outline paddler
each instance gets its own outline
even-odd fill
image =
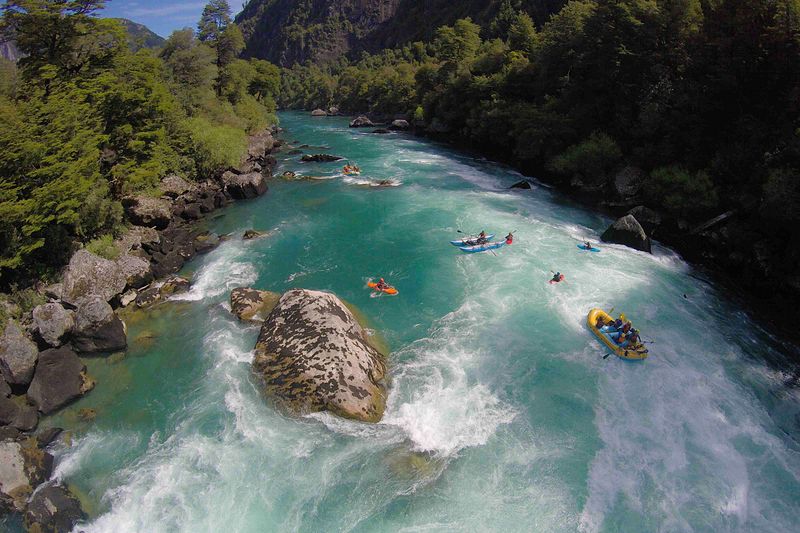
[[[505,238],[506,243],[507,245],[511,245],[513,242],[513,232],[510,232]]]
[[[375,289],[377,290],[381,290],[381,291],[389,287],[387,283],[385,282],[384,278],[381,277],[378,283],[376,284]]]
[[[590,250],[592,249],[592,245],[589,241],[585,241],[584,243],[584,247],[586,250]]]
[[[488,241],[485,231],[481,231],[476,240],[476,244],[479,245],[486,244]]]
[[[553,277],[551,281],[557,283],[561,281],[561,274],[560,272],[556,272]],[[599,323],[599,318],[598,321]]]

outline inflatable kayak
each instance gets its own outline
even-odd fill
[[[461,247],[462,246],[473,246],[477,244],[476,238],[468,238],[460,240],[451,240],[450,243],[455,246]],[[489,234],[485,236],[488,241],[494,238],[495,234]]]
[[[592,332],[616,355],[622,359],[631,360],[642,360],[648,357],[648,350],[641,344],[624,348],[617,344],[611,337],[610,333],[602,331],[596,327],[597,319],[601,318],[606,322],[612,322],[615,320],[607,313],[599,308],[595,308],[590,310],[587,316],[587,324]]]
[[[559,277],[558,281],[555,281],[557,280],[551,278],[549,282],[551,284],[560,283],[558,282],[564,281],[565,277],[562,273]]]
[[[489,242],[481,245],[463,246],[459,246],[460,250],[466,253],[474,253],[483,252],[499,248],[506,245],[506,241],[504,239],[503,241]]]
[[[343,174],[347,176],[357,176],[361,174],[360,170],[349,170],[347,171],[343,171]]]
[[[398,294],[398,290],[396,288],[392,287],[388,287],[381,289],[377,288],[377,283],[373,282],[368,282],[367,284],[369,288],[371,288],[379,292],[382,292],[386,294],[392,295],[396,295]]]
[[[590,248],[587,249],[583,244],[578,244],[577,247],[582,250],[584,251],[595,252],[600,252],[601,250],[597,248],[594,247]]]

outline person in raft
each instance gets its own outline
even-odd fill
[[[591,243],[589,241],[585,241],[583,246],[586,250],[590,250],[593,248]]]
[[[486,244],[488,241],[487,236],[485,231],[481,231],[477,238],[475,239],[475,243],[478,245]]]
[[[375,289],[378,290],[383,290],[389,287],[389,285],[385,282],[384,278],[381,277],[378,283],[376,284]]]
[[[505,238],[506,243],[507,245],[511,245],[513,242],[513,232],[510,232]]]
[[[560,272],[556,272],[553,277],[551,281],[557,283],[561,281],[561,274]],[[598,324],[602,319],[603,318],[598,318]]]

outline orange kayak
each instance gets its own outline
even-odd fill
[[[373,282],[368,282],[367,285],[371,288],[377,291],[385,293],[391,295],[396,295],[398,294],[398,290],[396,288],[392,287],[388,287],[381,289],[377,288],[377,283]]]

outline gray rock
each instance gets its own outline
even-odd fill
[[[6,382],[4,378],[0,373],[0,397],[7,397],[11,395],[11,389],[7,382]]]
[[[651,253],[651,240],[642,227],[633,215],[626,215],[615,222],[601,235],[601,239],[606,242],[622,244],[641,251]]]
[[[254,198],[263,194],[267,191],[266,181],[261,173],[236,174],[229,171],[223,174],[222,179],[225,189],[232,198],[237,199],[249,199]]]
[[[121,200],[127,216],[131,223],[137,226],[153,227],[157,229],[164,229],[169,225],[172,215],[170,202],[164,199],[142,196],[135,197],[127,197]]]
[[[189,291],[191,286],[190,281],[184,278],[177,276],[173,276],[164,282],[164,283],[160,288],[161,297],[182,293]]]
[[[162,179],[160,187],[162,192],[167,196],[175,198],[188,192],[195,190],[196,186],[178,175],[171,175]]]
[[[514,184],[509,187],[511,189],[526,189],[528,190],[532,188],[530,182],[527,180],[523,180]]]
[[[136,301],[138,294],[135,289],[131,289],[123,294],[120,298],[120,306],[124,308]]]
[[[39,335],[43,341],[52,347],[57,347],[64,343],[65,339],[71,332],[74,326],[74,312],[66,309],[58,303],[48,303],[35,307],[32,313],[34,324]]]
[[[112,308],[107,302],[98,297],[90,297],[80,302],[76,311],[74,332],[71,344],[77,351],[86,353],[103,352],[112,352],[125,349],[127,345],[125,327],[121,320],[117,317]]]
[[[52,300],[61,300],[63,289],[63,283],[55,283],[50,285],[46,286],[42,289],[42,293],[48,298]]]
[[[121,255],[129,254],[132,250],[139,250],[147,246],[151,246],[159,242],[159,235],[157,229],[140,226],[137,226],[127,229],[120,238],[114,241]]]
[[[161,296],[160,291],[158,287],[152,287],[143,291],[138,294],[135,300],[137,307],[141,308],[150,306],[160,300]]]
[[[27,531],[47,532],[58,533],[72,531],[77,522],[84,520],[88,517],[81,508],[79,500],[66,488],[60,485],[48,485],[36,491],[27,506],[24,517],[24,523]]]
[[[209,234],[203,234],[196,237],[194,242],[194,246],[196,253],[201,254],[206,253],[212,250],[218,246],[220,242],[219,236],[215,234],[207,233]]]
[[[660,226],[663,220],[661,215],[657,212],[644,206],[636,206],[627,213],[634,216],[648,235],[652,236],[655,229]]]
[[[267,393],[292,410],[299,413],[327,410],[344,417],[371,422],[379,422],[385,407],[386,391],[384,381],[386,370],[382,355],[368,343],[366,334],[348,308],[333,293],[305,290],[291,290],[284,294],[263,325],[256,345],[253,366],[255,372],[263,379]]]
[[[150,262],[140,257],[132,255],[124,255],[116,260],[122,273],[126,280],[126,284],[127,288],[138,289],[150,283],[154,279]]]
[[[301,157],[301,162],[331,162],[338,161],[342,159],[341,157],[328,154],[306,154]]]
[[[265,131],[252,135],[248,139],[248,150],[247,157],[249,160],[260,161],[272,150],[275,142],[270,132],[268,131]]]
[[[339,108],[335,106],[331,106],[328,110],[328,114],[332,116],[336,116],[339,115]]]
[[[10,398],[0,397],[0,425],[5,425],[10,426],[24,432],[29,432],[36,428],[38,424],[38,413],[35,407],[30,405],[25,401],[25,397],[16,397]]]
[[[249,240],[265,236],[267,233],[252,229],[249,229],[244,232],[243,236],[243,240]]]
[[[34,489],[48,478],[52,468],[52,456],[40,449],[35,439],[28,439],[21,442],[0,442],[0,509],[20,512],[24,510],[28,497],[32,494]]]
[[[35,437],[37,441],[40,448],[45,448],[53,442],[62,434],[63,430],[62,428],[55,427],[51,427],[38,431]]]
[[[84,249],[80,249],[72,256],[63,277],[63,285],[62,300],[74,306],[80,300],[89,296],[99,296],[107,302],[124,291],[127,284],[127,279],[118,263],[100,257]]]
[[[318,108],[319,109],[314,109],[311,113],[312,118],[313,117],[323,117],[327,116],[327,112],[323,110]]]
[[[85,367],[76,354],[67,347],[63,346],[59,348],[49,349],[41,352],[34,377],[27,392],[28,399],[44,414],[49,414],[81,396],[93,388],[94,383],[85,373]]]
[[[409,129],[410,126],[407,120],[399,119],[397,119],[392,122],[390,126],[390,129],[395,130],[405,130]]]
[[[630,166],[626,166],[615,175],[613,183],[616,194],[622,198],[629,198],[635,196],[640,190],[645,178],[645,173],[639,168]]]
[[[274,292],[257,290],[250,288],[236,288],[231,291],[230,297],[231,311],[239,319],[245,321],[263,321],[269,313],[275,306],[280,298],[279,294]]]
[[[349,126],[352,128],[361,127],[374,127],[374,125],[369,119],[369,118],[364,115],[360,115],[352,121],[351,121]]]
[[[178,250],[174,250],[166,254],[158,252],[153,253],[153,260],[152,271],[155,278],[160,278],[180,270],[185,262],[185,258],[180,254]]]
[[[13,386],[24,386],[29,384],[33,376],[38,356],[38,349],[35,343],[25,335],[15,321],[9,321],[0,339],[0,369],[6,382]]]

